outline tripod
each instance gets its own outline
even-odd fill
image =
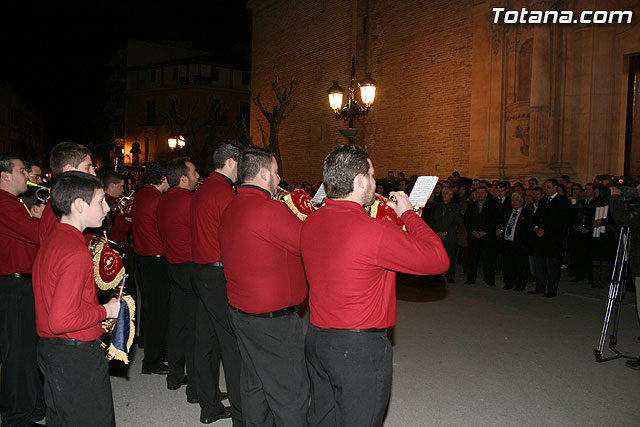
[[[630,245],[630,227],[625,226],[621,228],[615,262],[611,272],[611,278],[609,290],[608,302],[598,349],[593,350],[597,362],[604,362],[624,357],[627,358],[633,358],[632,356],[628,356],[616,349],[617,341],[617,334],[622,304],[622,296],[624,296]],[[609,338],[609,347],[616,355],[606,358],[602,357],[610,321],[613,313],[614,321],[611,334]]]

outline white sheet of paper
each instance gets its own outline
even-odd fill
[[[438,176],[419,176],[416,181],[409,197],[412,206],[421,208],[425,206],[427,201],[431,195],[438,181]]]
[[[322,182],[321,186],[320,186],[312,199],[313,203],[317,205],[320,205],[326,197],[326,193],[324,188],[324,184]]]

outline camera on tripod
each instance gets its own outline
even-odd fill
[[[640,198],[638,193],[637,186],[640,185],[640,180],[636,177],[619,176],[609,175],[598,175],[595,179],[606,182],[614,185],[621,190],[623,201],[626,203],[632,202],[636,202]]]

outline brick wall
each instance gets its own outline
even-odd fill
[[[271,1],[253,0],[249,5],[253,12],[252,90],[254,94],[260,89],[265,106],[272,107],[276,101],[269,88],[276,73],[284,85],[293,76],[298,82],[292,115],[281,125],[280,139],[284,173],[283,178],[292,184],[301,180],[315,181],[321,179],[322,161],[333,146],[348,141],[336,131],[348,126],[335,120],[328,106],[327,90],[336,78],[344,89],[348,86],[352,54],[357,54],[356,79],[363,78],[365,70],[371,72],[379,87],[375,103],[369,115],[355,125],[359,129],[356,143],[366,145],[369,149],[379,176],[386,176],[386,170],[404,171],[407,176],[414,174],[436,174],[446,177],[455,169],[464,174],[468,170],[471,76],[472,17],[470,1],[419,0],[393,1],[336,0],[306,1],[291,0]],[[257,120],[266,124],[258,109],[252,104],[251,131],[255,143],[260,144],[261,136]],[[367,34],[363,34],[363,17],[368,16]]]

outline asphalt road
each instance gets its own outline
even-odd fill
[[[640,426],[640,373],[624,366],[625,359],[596,363],[593,351],[599,344],[609,289],[592,289],[585,283],[573,284],[563,277],[557,298],[549,299],[520,292],[502,290],[500,280],[497,287],[488,287],[480,281],[475,285],[463,285],[464,277],[459,274],[455,285],[443,285],[439,279],[403,276],[398,279],[397,325],[390,334],[394,349],[394,369],[392,394],[384,427],[427,426]],[[184,387],[177,391],[167,391],[165,377],[140,375],[142,351],[133,352],[131,365],[111,379],[118,426],[199,426],[199,406],[186,403]],[[621,305],[617,349],[629,355],[640,355],[640,328],[636,318],[632,292]],[[220,420],[214,426],[231,426],[231,420]],[[607,346],[604,357],[614,355]]]

